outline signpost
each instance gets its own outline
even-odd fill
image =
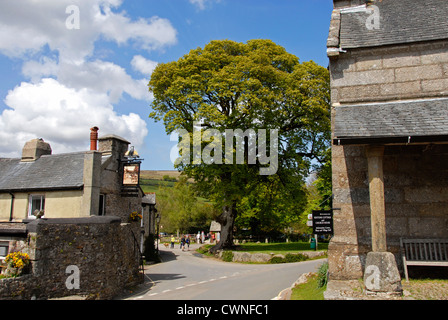
[[[308,221],[307,225],[313,228],[313,233],[315,236],[315,250],[317,250],[317,236],[324,234],[333,234],[333,210],[315,210],[311,212],[313,213],[308,215]]]
[[[313,233],[318,235],[323,234],[333,234],[333,214],[332,210],[315,210],[317,211],[313,211],[312,215],[313,227]]]

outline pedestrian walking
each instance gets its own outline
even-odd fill
[[[173,234],[171,237],[171,249],[175,248],[174,247],[175,238]]]
[[[190,239],[188,235],[185,241],[186,241],[187,248],[187,251],[189,251]]]
[[[185,242],[186,240],[184,235],[181,240],[180,248],[181,248],[183,252],[185,248]]]
[[[200,242],[200,240],[201,236],[199,230],[197,236],[196,234],[196,238],[198,245]]]

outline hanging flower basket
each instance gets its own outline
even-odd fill
[[[142,220],[142,215],[137,213],[137,211],[132,212],[129,216],[129,221],[131,222],[140,221],[141,218]]]

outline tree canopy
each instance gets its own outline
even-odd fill
[[[222,226],[221,242],[215,249],[233,246],[233,226],[237,215],[266,220],[275,225],[278,215],[288,216],[289,221],[296,219],[306,206],[306,190],[304,181],[312,166],[319,167],[325,163],[330,137],[330,95],[328,70],[311,61],[300,63],[298,58],[270,40],[250,40],[246,44],[227,40],[211,41],[203,48],[194,49],[177,61],[157,65],[151,77],[148,88],[154,95],[150,117],[164,123],[167,133],[184,132],[179,138],[192,147],[182,150],[182,161],[176,164],[177,168],[195,180],[197,189],[223,209],[218,219]],[[243,143],[234,145],[234,137],[226,135],[228,130],[241,130]],[[203,156],[198,158],[195,143],[199,144]],[[239,151],[244,155],[243,161],[237,162]],[[204,152],[213,161],[205,161]],[[232,149],[221,147],[231,145]],[[221,155],[225,162],[219,162]]]

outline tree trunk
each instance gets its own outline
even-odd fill
[[[236,216],[236,212],[235,203],[231,203],[233,204],[229,206],[224,206],[222,214],[218,217],[217,221],[221,224],[221,230],[220,241],[215,246],[210,249],[210,252],[214,253],[218,250],[231,249],[235,247],[233,241],[233,231],[234,223]]]

